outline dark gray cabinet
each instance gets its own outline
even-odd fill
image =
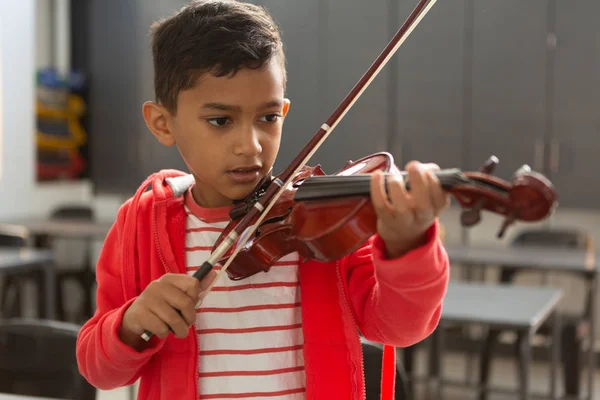
[[[397,105],[392,111],[394,120],[391,141],[391,151],[396,157],[397,163],[403,168],[408,161],[435,162],[442,168],[462,167],[464,156],[465,115],[464,110],[464,67],[465,1],[461,0],[439,1],[433,7],[397,52],[395,66],[395,93],[391,101]],[[397,17],[393,29],[395,33],[413,10],[418,1],[399,1],[396,12]]]
[[[526,164],[540,171],[543,167],[541,150],[545,139],[546,82],[547,54],[546,48],[548,0],[476,0],[473,5],[473,36],[471,84],[472,88],[471,137],[468,165],[470,169],[477,168],[490,155],[496,155],[501,162],[493,174],[508,180],[521,165]]]
[[[320,12],[316,17],[319,21],[320,32],[318,46],[319,85],[317,95],[320,107],[316,114],[319,119],[310,131],[310,136],[305,136],[307,141],[329,117],[344,99],[389,42],[387,1],[341,0],[320,1]],[[390,120],[388,107],[389,68],[384,68],[339,123],[313,157],[311,164],[321,164],[329,174],[341,169],[348,160],[354,160],[385,149]],[[301,80],[307,83],[307,77],[301,76]],[[298,103],[298,107],[304,107],[306,103]],[[290,47],[291,52],[297,51]]]
[[[329,174],[342,167],[346,161],[384,150],[390,151],[401,168],[412,159],[439,164],[442,168],[459,167],[469,170],[476,169],[492,154],[501,160],[494,174],[508,180],[523,163],[549,176],[558,189],[561,208],[599,208],[600,188],[594,185],[596,154],[600,149],[600,25],[596,22],[600,11],[599,0],[439,0],[307,164],[321,164]],[[146,175],[160,168],[184,168],[175,148],[162,148],[147,130],[140,111],[143,101],[153,98],[151,57],[147,32],[152,21],[182,6],[187,0],[139,0],[128,2],[90,0],[90,59],[92,84],[90,98],[92,180],[99,192],[130,193]],[[292,107],[285,122],[280,154],[274,170],[278,174],[301,150],[367,70],[417,4],[419,0],[288,0],[251,0],[268,8],[282,29],[288,63],[288,94]]]
[[[598,20],[600,13],[600,2],[591,0],[554,1],[553,23],[555,36],[551,35],[551,49],[554,58],[551,81],[553,92],[552,115],[552,136],[547,145],[547,166],[549,174],[559,193],[561,207],[594,208],[600,207],[600,187],[597,175],[597,161],[600,150],[600,27]]]
[[[287,166],[301,150],[322,124],[320,111],[323,107],[322,94],[320,88],[322,78],[320,74],[321,69],[319,55],[322,51],[319,39],[319,19],[314,17],[320,13],[320,0],[307,0],[300,2],[283,2],[276,0],[258,0],[252,2],[263,6],[270,12],[282,31],[282,36],[286,49],[288,79],[287,83],[286,94],[291,101],[290,110],[284,124],[281,146],[279,156],[274,168],[277,173]],[[312,159],[309,163],[315,163]]]

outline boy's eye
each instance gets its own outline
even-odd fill
[[[215,118],[210,118],[206,120],[210,123],[210,124],[214,126],[221,127],[225,125],[228,122],[229,118],[227,117],[217,117]]]
[[[269,123],[273,123],[277,121],[279,118],[280,117],[279,114],[269,114],[262,117],[261,116],[261,121]]]

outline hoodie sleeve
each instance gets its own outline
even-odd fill
[[[385,245],[380,236],[376,234],[363,246],[343,260],[340,264],[343,285],[362,335],[369,340],[398,347],[406,347],[422,341],[436,329],[441,315],[442,301],[446,291],[449,279],[449,262],[448,257],[439,237],[439,223],[437,219],[427,232],[427,243],[398,258],[387,259],[385,253]]]
[[[150,341],[148,347],[140,352],[135,350],[121,341],[118,334],[124,313],[137,297],[126,299],[123,288],[122,273],[123,269],[122,252],[123,234],[129,201],[120,209],[115,223],[106,237],[96,268],[97,282],[97,309],[93,317],[84,324],[79,333],[76,348],[76,355],[80,373],[95,387],[104,390],[108,390],[132,384],[137,380],[142,369],[150,358],[161,348],[164,342],[154,337]]]

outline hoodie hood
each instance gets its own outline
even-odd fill
[[[157,231],[158,226],[164,230],[167,226],[167,213],[169,206],[175,202],[179,204],[183,200],[183,196],[188,188],[194,183],[193,175],[176,170],[162,170],[151,175],[140,185],[135,194],[128,202],[129,206],[126,217],[123,237],[126,242],[122,249],[122,264],[126,270],[122,276],[133,278],[139,283],[138,273],[139,269],[138,262],[135,252],[138,242],[138,216],[141,207],[153,207],[153,229],[159,255],[168,272],[178,272],[177,263],[178,258],[171,240],[165,235],[159,235]],[[128,298],[138,295],[138,285],[128,284],[123,278],[123,290]]]

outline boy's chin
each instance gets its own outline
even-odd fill
[[[255,189],[255,185],[235,185],[238,187],[234,187],[228,190],[227,197],[231,199],[234,202],[239,202],[244,200],[253,193]]]

